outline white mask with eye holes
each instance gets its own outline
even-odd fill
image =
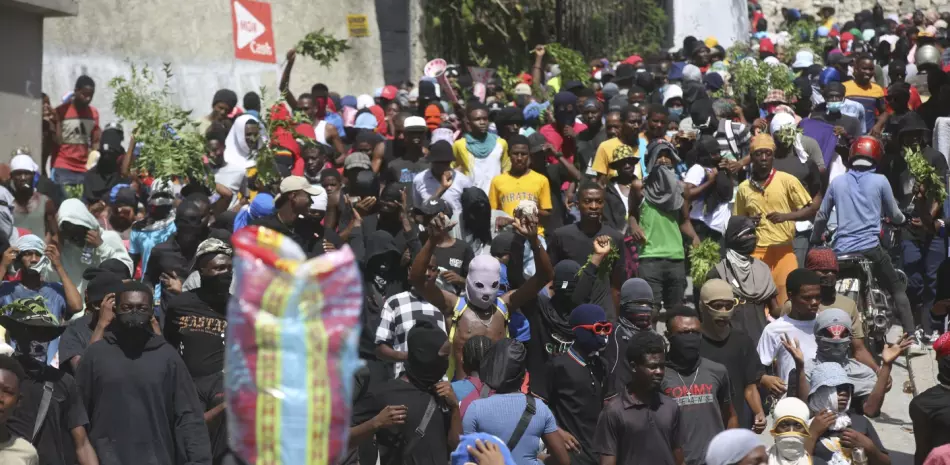
[[[467,302],[474,307],[481,309],[486,309],[490,307],[496,299],[499,286],[501,274],[500,264],[497,259],[489,255],[479,255],[470,262],[468,274],[466,281],[466,290]]]

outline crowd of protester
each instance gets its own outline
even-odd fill
[[[290,51],[280,86],[287,99],[276,108],[263,108],[258,94],[219,90],[196,126],[208,143],[202,161],[215,180],[213,188],[188,177],[156,180],[135,168],[136,146],[118,123],[100,125],[93,78],[82,76],[57,107],[44,98],[43,147],[18,149],[0,172],[0,325],[4,330],[0,371],[0,464],[9,465],[231,464],[242,461],[229,451],[223,372],[228,307],[232,292],[232,232],[253,225],[284,234],[313,257],[349,247],[359,263],[364,288],[358,351],[365,364],[356,372],[347,463],[754,465],[830,464],[889,465],[892,461],[873,424],[892,386],[891,370],[898,357],[930,345],[937,357],[939,383],[910,402],[918,465],[950,461],[950,336],[945,333],[948,302],[944,208],[914,176],[902,153],[914,149],[945,179],[950,135],[950,54],[947,17],[919,11],[904,18],[886,17],[879,5],[846,21],[824,6],[818,18],[783,9],[784,23],[770,27],[752,0],[752,62],[779,66],[789,56],[797,97],[775,88],[753,105],[730,94],[729,56],[714,38],[688,38],[672,52],[591,62],[591,83],[564,80],[539,45],[530,71],[509,91],[495,78],[482,97],[470,97],[477,83],[450,67],[444,79],[388,85],[371,94],[341,96],[321,83],[299,96],[288,92],[296,53]],[[892,300],[892,313],[904,335],[872,351],[861,307],[838,289],[839,255],[863,254]],[[708,239],[720,245],[721,258],[688,296],[689,249]],[[793,49],[788,31],[799,21],[815,21],[825,50]],[[274,147],[281,180],[266,186],[256,178],[255,159],[266,145]],[[292,116],[297,124],[268,128],[264,122]],[[767,449],[759,437],[768,428],[775,444]]]

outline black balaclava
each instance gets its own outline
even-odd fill
[[[550,300],[554,311],[550,313],[550,309],[542,305],[542,321],[550,333],[555,333],[562,339],[572,337],[572,329],[569,323],[570,314],[576,306],[574,302],[574,293],[578,280],[578,274],[581,269],[580,265],[572,260],[562,260],[554,266],[553,294]]]
[[[700,359],[700,347],[703,336],[699,333],[687,333],[683,334],[674,334],[669,336],[669,349],[667,359],[667,364],[672,368],[679,373],[692,373],[698,366]]]
[[[475,187],[464,188],[461,195],[460,200],[462,208],[462,224],[467,232],[471,233],[476,239],[480,240],[484,243],[490,243],[492,239],[491,228],[491,208],[489,200],[486,193],[482,189]]]
[[[407,335],[408,352],[405,367],[406,376],[413,385],[423,391],[428,391],[445,376],[449,365],[448,357],[439,353],[442,347],[447,342],[447,337],[444,331],[436,327],[429,321],[423,320],[416,323]]]
[[[757,238],[755,234],[756,226],[754,220],[748,217],[742,216],[732,216],[728,222],[724,237],[726,248],[733,250],[741,255],[748,256],[754,252],[756,246]]]

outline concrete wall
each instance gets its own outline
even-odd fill
[[[30,146],[38,160],[41,151],[42,85],[43,68],[42,61],[43,17],[75,14],[77,10],[76,0],[0,0],[0,43],[5,44],[0,49],[0,62],[4,65],[0,77],[0,124],[0,160],[4,160],[7,155],[19,146]]]
[[[303,56],[297,59],[290,89],[296,94],[309,91],[311,84],[324,81],[332,90],[344,93],[368,93],[383,85],[382,63],[374,0],[274,0],[270,1],[278,60],[276,65],[235,59],[232,32],[231,6],[228,0],[195,1],[191,0],[163,0],[130,3],[118,0],[81,0],[77,18],[46,19],[46,33],[43,48],[43,89],[56,100],[72,89],[76,78],[86,73],[97,81],[97,93],[92,104],[100,110],[102,124],[114,120],[108,83],[111,78],[129,73],[129,58],[158,70],[163,62],[170,62],[175,74],[172,84],[175,100],[184,107],[194,109],[196,116],[209,112],[215,90],[227,87],[241,95],[265,85],[274,98],[285,53],[307,33],[321,28],[339,38],[348,38],[346,14],[366,14],[371,36],[364,38],[350,38],[351,49],[329,71]]]
[[[903,14],[910,13],[917,9],[927,10],[950,11],[950,1],[944,0],[760,0],[764,14],[769,22],[770,31],[782,23],[781,8],[798,8],[804,13],[816,15],[821,6],[831,6],[835,8],[838,21],[842,23],[852,19],[857,12],[873,8],[878,1],[884,9],[885,14]]]
[[[672,0],[673,36],[674,46],[680,47],[687,36],[692,36],[702,40],[710,36],[716,37],[722,47],[728,47],[738,40],[744,40],[748,35],[748,8],[746,0]]]
[[[0,74],[0,119],[3,123],[0,127],[0,160],[6,160],[9,154],[18,146],[27,145],[33,149],[34,156],[40,154],[42,106],[41,102],[42,86],[42,49],[43,19],[40,15],[6,7],[0,7],[0,38],[6,45],[0,48],[0,63],[8,64],[17,62],[17,66],[4,66],[4,70]]]

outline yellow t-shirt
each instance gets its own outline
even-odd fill
[[[550,186],[548,179],[544,176],[530,169],[526,174],[519,177],[514,177],[509,172],[496,176],[492,179],[488,196],[492,210],[501,210],[510,215],[514,216],[514,210],[522,200],[531,200],[537,203],[539,209],[544,210],[552,209]],[[538,229],[539,234],[543,234],[543,228],[539,224]]]
[[[609,166],[615,160],[614,153],[617,149],[625,145],[619,138],[614,137],[603,142],[599,145],[594,159],[592,167],[597,173],[607,175],[608,179],[617,176],[616,170],[610,169]],[[640,163],[638,163],[635,169],[635,174],[637,178],[642,178],[642,173]],[[639,145],[631,147],[638,158],[644,155],[639,153]],[[642,133],[639,137],[645,141],[645,137]],[[640,145],[646,145],[645,143]]]
[[[792,175],[777,170],[772,180],[763,193],[752,186],[749,180],[744,181],[739,185],[735,199],[734,214],[741,216],[762,216],[756,232],[757,236],[757,246],[762,247],[791,244],[796,230],[794,221],[788,221],[777,224],[771,222],[765,217],[771,212],[788,213],[799,210],[809,204],[812,198],[798,179]]]

